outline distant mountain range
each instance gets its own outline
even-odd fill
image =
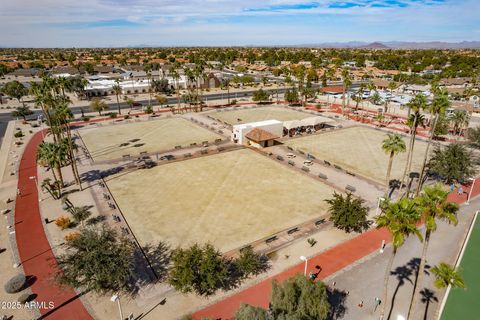
[[[480,41],[447,42],[438,41],[426,42],[405,42],[399,41],[377,42],[367,43],[369,42],[362,42],[352,41],[350,42],[336,42],[313,44],[305,44],[293,46],[294,47],[305,47],[328,48],[356,48],[379,49],[480,49]]]

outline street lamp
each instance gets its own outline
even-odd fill
[[[37,187],[38,187],[38,183],[37,178],[36,176],[30,176],[29,178],[30,180],[34,180]]]
[[[113,302],[117,302],[119,310],[120,318],[120,320],[124,320],[122,310],[120,302],[120,298],[118,294],[114,294],[111,298],[110,300]]]
[[[378,210],[379,212],[381,202],[385,201],[385,198],[381,197],[379,197],[378,200],[376,211],[376,215],[378,215]]]
[[[469,203],[472,193],[473,190],[475,185],[476,179],[471,178],[468,180],[472,181],[472,184],[469,192],[468,195],[467,199],[466,204],[469,205]]]
[[[304,271],[304,276],[308,275],[307,274],[307,270],[308,258],[304,256],[300,256],[300,260],[304,261],[305,262]]]

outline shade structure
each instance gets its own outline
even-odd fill
[[[318,116],[314,116],[316,117],[312,117],[306,118],[302,120],[298,120],[284,121],[283,125],[285,129],[289,130],[301,127],[315,126],[317,125],[329,123],[333,123],[336,121],[334,120],[326,117]]]
[[[285,121],[283,124],[284,128],[286,128],[288,130],[300,127],[305,126],[301,120],[292,120],[290,121]]]

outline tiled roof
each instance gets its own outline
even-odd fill
[[[255,128],[246,134],[245,137],[255,142],[261,142],[271,140],[278,139],[279,137],[269,132],[259,128]]]

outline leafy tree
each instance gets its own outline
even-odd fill
[[[409,317],[414,314],[416,305],[424,277],[424,273],[426,261],[427,252],[431,236],[437,229],[437,220],[440,220],[457,225],[458,221],[456,216],[459,207],[456,203],[448,202],[447,197],[449,192],[443,188],[442,184],[436,184],[432,186],[425,187],[422,194],[418,196],[415,200],[418,210],[420,210],[422,216],[422,220],[425,221],[425,233],[421,259],[418,271],[418,277],[417,281],[418,285],[414,288],[414,292],[408,313]]]
[[[417,227],[417,223],[420,217],[420,214],[414,202],[406,198],[402,198],[396,202],[391,202],[387,201],[383,203],[382,212],[379,216],[375,217],[378,229],[382,228],[386,228],[392,236],[392,243],[393,249],[392,254],[389,259],[387,265],[384,278],[384,283],[383,296],[381,306],[381,319],[384,316],[386,307],[389,280],[394,259],[399,248],[404,244],[407,237],[414,234],[421,240],[423,240],[420,232]]]
[[[440,264],[432,268],[431,271],[435,276],[436,280],[435,279],[434,285],[439,289],[445,288],[449,286],[449,285],[455,288],[460,288],[465,289],[466,287],[464,280],[456,269],[447,263],[441,262]]]
[[[99,113],[100,117],[102,115],[101,112],[105,110],[108,110],[108,105],[102,100],[98,98],[93,98],[91,101],[90,106],[91,110]]]
[[[195,243],[192,247],[186,249],[178,248],[173,252],[171,260],[173,264],[171,268],[168,281],[176,289],[185,293],[194,291],[198,294],[203,295],[208,295],[213,294],[216,290],[224,285],[228,275],[227,265],[226,262],[218,250],[214,248],[211,244],[206,244],[202,247]]]
[[[57,273],[57,279],[60,283],[102,294],[119,291],[126,288],[127,282],[130,277],[131,271],[133,264],[133,248],[131,244],[127,239],[119,238],[114,230],[104,227],[100,229],[86,229],[81,232],[79,236],[70,241],[66,241],[66,252],[58,257],[58,263],[61,270]]]
[[[352,231],[357,232],[361,232],[369,228],[369,223],[367,219],[368,213],[368,208],[363,205],[365,200],[353,197],[351,193],[347,193],[346,196],[334,192],[332,199],[324,200],[331,206],[329,207],[330,219],[336,228],[346,231],[348,233]]]
[[[17,107],[15,111],[12,112],[12,116],[15,117],[22,117],[25,122],[26,120],[26,116],[34,114],[33,113],[33,111],[28,108],[30,107],[24,106],[19,106],[21,107]]]
[[[268,100],[269,98],[269,94],[265,91],[263,89],[259,89],[253,93],[253,101],[258,102],[263,102]]]
[[[293,89],[287,89],[285,93],[285,100],[290,103],[294,103],[299,102],[299,97],[298,92],[296,88],[291,88]]]
[[[163,79],[157,80],[153,79],[152,81],[151,79],[151,86],[154,92],[159,93],[168,93],[171,91],[169,85],[168,81],[167,79]]]
[[[253,251],[253,249],[249,246],[240,251],[240,256],[235,260],[234,264],[236,268],[242,275],[247,276],[252,275],[250,274],[256,275],[260,273],[264,268],[264,264],[261,257]]]
[[[234,318],[236,319],[234,320],[268,320],[272,318],[268,316],[268,315],[266,310],[259,307],[250,306],[250,305],[242,303],[242,304],[239,309],[236,313]]]
[[[406,146],[404,141],[401,135],[397,133],[392,133],[387,135],[387,137],[383,140],[382,145],[382,149],[389,155],[389,159],[386,177],[386,193],[388,193],[390,178],[391,170],[394,156],[398,154],[406,151]]]
[[[20,104],[21,102],[24,107],[24,101],[23,103],[22,98],[28,94],[28,90],[23,84],[16,80],[15,80],[5,84],[1,90],[4,94],[13,98],[17,99]]]
[[[327,319],[330,311],[330,304],[328,301],[328,294],[327,289],[324,283],[319,281],[313,282],[302,275],[298,275],[280,284],[275,281],[273,282],[271,308],[274,319],[295,319],[318,320]]]
[[[466,181],[475,174],[476,171],[474,167],[473,154],[467,150],[467,149],[464,145],[457,143],[452,143],[443,148],[439,147],[435,148],[431,157],[428,163],[428,167],[430,172],[437,174],[442,177],[445,182],[448,183],[457,182],[462,183]]]

